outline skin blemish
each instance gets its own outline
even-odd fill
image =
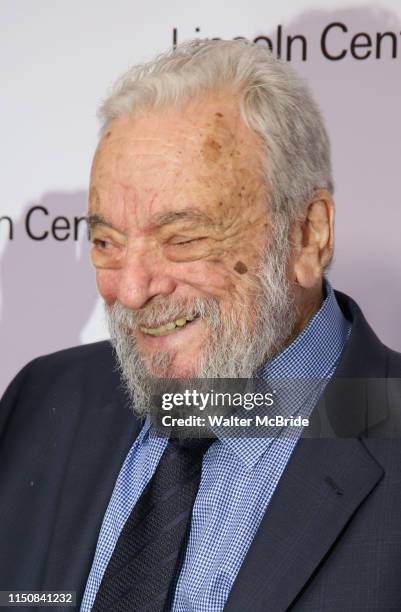
[[[247,266],[241,261],[237,261],[237,262],[234,267],[234,270],[241,275],[246,273],[248,270]]]
[[[224,116],[221,112],[217,112],[215,113],[216,117],[223,118]]]
[[[221,155],[222,151],[222,147],[212,136],[208,136],[205,140],[202,146],[201,152],[203,157],[205,161],[210,162],[217,162]]]
[[[105,139],[108,139],[111,135],[111,130],[107,132],[105,136]]]

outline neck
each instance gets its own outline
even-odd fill
[[[296,325],[289,339],[288,344],[300,334],[313,316],[317,313],[321,306],[323,301],[323,296],[322,285],[319,285],[318,287],[305,291],[301,297],[299,310],[300,314]]]

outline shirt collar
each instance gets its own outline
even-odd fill
[[[345,318],[337,302],[334,291],[329,282],[325,279],[323,283],[325,298],[318,312],[313,316],[300,334],[280,353],[260,369],[257,376],[265,380],[276,378],[325,378],[333,368],[341,355],[350,331],[351,325]]]

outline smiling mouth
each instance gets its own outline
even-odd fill
[[[190,324],[195,320],[199,319],[199,316],[195,316],[191,317],[183,317],[167,323],[160,326],[151,328],[141,326],[140,330],[145,334],[153,336],[165,336],[176,332],[186,327]]]

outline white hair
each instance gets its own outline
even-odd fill
[[[316,190],[322,188],[333,192],[329,140],[320,111],[307,85],[289,65],[276,59],[265,47],[242,40],[196,40],[181,44],[150,62],[134,66],[118,79],[99,111],[103,132],[112,120],[139,110],[155,110],[184,103],[192,98],[211,92],[229,88],[235,94],[239,96],[241,116],[245,124],[260,136],[263,148],[262,166],[268,189],[270,210],[288,224],[302,216],[305,205]]]

